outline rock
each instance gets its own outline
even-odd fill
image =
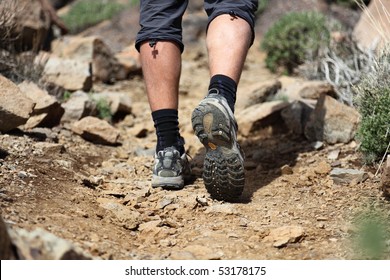
[[[327,158],[330,160],[337,160],[339,156],[340,152],[340,149],[337,149],[330,151],[328,154]]]
[[[250,86],[250,88],[243,90],[237,99],[237,108],[242,109],[246,108],[255,104],[262,103],[266,101],[268,97],[276,94],[281,87],[281,82],[277,80],[272,80],[266,81],[259,82]]]
[[[348,143],[354,138],[360,119],[359,113],[353,108],[339,102],[333,98],[323,94],[318,101],[316,106],[309,119],[304,131],[305,136],[311,141],[324,141],[330,144],[340,143]]]
[[[289,175],[293,174],[293,170],[289,165],[285,165],[281,167],[281,174],[284,175]]]
[[[65,149],[64,145],[56,143],[38,142],[34,144],[34,150],[37,150],[38,152],[38,153],[46,155],[54,155],[63,153],[65,150]]]
[[[76,60],[80,62],[93,65],[92,66],[93,77],[103,82],[113,82],[116,80],[124,80],[127,76],[124,67],[120,64],[111,51],[101,38],[95,36],[83,37],[67,36],[53,42],[52,47],[54,54],[62,58]]]
[[[193,255],[195,260],[219,260],[223,257],[224,253],[220,251],[217,251],[209,246],[197,245],[190,245],[182,249],[182,252],[187,252],[187,255]]]
[[[131,44],[131,45],[127,47],[115,55],[115,57],[118,61],[119,65],[120,63],[124,69],[125,73],[126,76],[133,75],[141,73],[142,69],[141,67],[140,56],[137,50],[135,49],[134,44]]]
[[[316,100],[320,98],[321,95],[325,94],[336,98],[337,95],[332,85],[326,82],[322,81],[297,81],[284,89],[282,94],[286,95],[290,99],[294,100],[307,99],[312,99]]]
[[[118,130],[109,124],[107,121],[99,119],[95,117],[86,117],[76,122],[72,126],[72,131],[80,136],[86,140],[90,141],[97,144],[109,144],[113,145],[118,143],[119,134],[120,134]]]
[[[35,105],[35,103],[30,99],[12,82],[1,75],[0,76],[0,131],[5,132],[9,131],[21,125],[25,124],[32,113]]]
[[[324,146],[324,142],[320,141],[316,141],[311,143],[310,144],[310,145],[313,149],[318,150],[322,149]]]
[[[237,210],[233,204],[217,204],[215,205],[209,206],[205,212],[206,213],[213,213],[231,215],[239,213],[237,211]]]
[[[155,220],[151,221],[148,222],[144,223],[143,223],[139,225],[138,230],[143,234],[150,233],[155,234],[157,233],[162,229],[160,228],[161,224],[161,220]]]
[[[196,200],[199,204],[200,205],[204,207],[208,206],[209,205],[207,199],[208,198],[202,197],[198,197],[197,195]]]
[[[89,98],[88,94],[82,91],[78,91],[73,93],[69,99],[61,105],[65,110],[64,114],[61,119],[61,123],[78,121],[84,117],[89,116],[95,116],[97,113],[96,104]]]
[[[314,172],[317,174],[324,175],[329,174],[330,170],[331,172],[331,167],[327,162],[323,161],[322,161],[314,168]]]
[[[131,113],[132,109],[132,103],[131,98],[127,93],[123,92],[106,92],[102,93],[97,93],[92,95],[92,99],[96,101],[97,102],[102,99],[105,100],[110,107],[110,111],[113,116],[117,114],[124,114],[126,115]]]
[[[295,243],[301,241],[304,236],[304,231],[302,227],[300,226],[285,226],[273,229],[270,230],[269,235],[263,238],[263,242],[268,243],[272,243],[273,246],[277,248],[281,248],[290,243]]]
[[[158,209],[163,209],[167,206],[175,202],[175,201],[177,197],[175,196],[167,196],[158,201],[157,205]]]
[[[52,55],[46,63],[44,68],[42,80],[47,83],[56,85],[66,90],[71,91],[83,90],[88,92],[92,87],[92,73],[91,64],[80,60],[72,59],[66,59],[57,57]]]
[[[368,178],[368,174],[366,172],[358,170],[353,169],[335,168],[330,172],[330,176],[336,184],[349,184],[353,182],[358,183],[360,183],[364,181]]]
[[[287,107],[289,103],[281,101],[273,101],[265,103],[256,104],[245,109],[236,114],[237,119],[239,131],[243,136],[248,136],[252,132],[257,129],[265,126],[273,124],[280,120],[280,114],[281,110]]]
[[[53,127],[59,124],[61,118],[64,113],[64,109],[63,109],[58,101],[55,97],[50,95],[46,90],[42,90],[34,83],[26,81],[18,85],[19,89],[29,98],[36,103],[32,115],[25,125],[25,129],[31,129],[35,127]]]
[[[169,259],[176,260],[194,260],[196,258],[195,255],[188,251],[174,251],[170,253]]]
[[[8,231],[7,227],[1,216],[0,217],[0,260],[13,260],[17,257],[13,249],[10,237]]]
[[[382,190],[385,196],[390,197],[390,155],[388,155],[387,158],[387,160],[384,166],[384,169],[381,180],[381,184]]]
[[[303,100],[295,101],[287,107],[281,111],[281,115],[285,123],[289,130],[298,135],[303,134],[305,127],[313,110],[315,105],[312,104]]]
[[[5,25],[2,21],[0,28],[0,35],[7,34],[11,39],[13,48],[17,51],[21,51],[32,50],[36,51],[44,47],[51,27],[51,17],[49,12],[45,8],[41,0],[12,0],[13,3],[9,4],[6,2],[12,2],[9,0],[3,0],[5,7],[0,7],[3,9],[7,9],[11,13],[9,25]],[[0,43],[1,48],[3,43]],[[6,15],[1,17],[7,17]]]
[[[372,0],[368,6],[367,10],[364,10],[361,16],[359,21],[355,27],[353,33],[355,39],[356,39],[360,46],[366,49],[370,49],[379,51],[383,49],[388,41],[388,34],[390,34],[390,23],[389,19],[390,3],[389,1],[377,0]]]
[[[114,214],[118,221],[123,227],[127,229],[132,230],[136,229],[141,223],[141,215],[139,212],[132,210],[128,207],[124,206],[116,201],[103,198],[100,198],[97,200],[101,207],[102,207],[107,210],[108,210]]]
[[[84,252],[79,248],[75,246],[68,241],[60,238],[42,229],[39,228],[31,232],[29,232],[23,229],[18,229],[11,231],[11,237],[17,249],[20,259],[31,260],[92,260],[91,256]]]

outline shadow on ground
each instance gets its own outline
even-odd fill
[[[268,127],[261,130],[240,141],[239,142],[245,154],[246,183],[244,191],[238,203],[250,203],[255,192],[272,182],[282,175],[282,167],[286,165],[293,167],[297,164],[300,153],[310,152],[314,149],[313,144],[306,139],[301,135],[296,135],[286,132],[287,128],[280,126]],[[191,164],[196,171],[194,175],[198,178],[202,177],[203,162],[205,154],[205,149],[201,148],[198,152],[192,159]]]

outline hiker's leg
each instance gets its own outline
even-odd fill
[[[254,39],[254,14],[257,8],[257,1],[245,0],[240,1],[228,0],[205,0],[205,8],[209,18],[207,37],[207,45],[209,57],[209,64],[211,77],[208,94],[192,112],[192,125],[195,133],[206,149],[203,171],[203,178],[205,185],[211,196],[219,200],[234,201],[238,199],[243,191],[245,183],[244,156],[237,140],[237,124],[233,114],[237,87],[248,50]]]
[[[149,103],[152,111],[163,109],[178,109],[178,87],[181,70],[181,53],[184,47],[182,40],[182,17],[188,4],[188,0],[179,1],[175,0],[169,0],[162,3],[158,1],[148,0],[141,0],[140,23],[141,28],[136,39],[136,47],[140,52],[142,66]]]
[[[154,0],[141,0],[141,8],[140,21],[141,29],[137,35],[136,43],[136,47],[140,52],[141,61],[147,94],[157,135],[157,141],[155,157],[155,163],[153,168],[152,185],[154,187],[172,188],[176,189],[184,187],[184,176],[186,172],[188,164],[184,149],[184,142],[179,132],[178,111],[178,89],[181,70],[181,54],[184,47],[182,41],[182,17],[187,6],[188,0],[177,1],[177,0],[158,1]]]
[[[210,76],[212,77],[217,74],[229,77],[237,83],[239,82],[243,66],[246,58],[247,52],[254,39],[254,13],[257,9],[257,1],[236,1],[232,0],[226,1],[219,1],[218,6],[215,0],[205,0],[205,8],[209,16],[209,22],[207,34],[207,45],[209,60]]]

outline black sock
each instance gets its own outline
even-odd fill
[[[179,150],[180,154],[184,154],[184,144],[179,132],[178,111],[175,109],[163,109],[152,112],[152,116],[156,130],[157,138],[157,143],[156,152],[160,151],[168,147],[175,146]]]
[[[210,82],[209,89],[218,89],[219,93],[220,94],[224,97],[226,98],[228,104],[232,111],[233,113],[234,111],[234,106],[236,101],[236,97],[237,85],[235,81],[229,77],[224,75],[216,75],[211,78]]]

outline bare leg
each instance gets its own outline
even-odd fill
[[[175,43],[167,41],[158,41],[154,47],[150,47],[148,42],[143,43],[140,48],[140,55],[149,103],[152,112],[162,109],[178,109],[178,90],[181,71],[181,53],[179,48]]]
[[[248,22],[240,18],[225,14],[217,17],[210,23],[207,36],[207,43],[211,80],[207,97],[202,100],[192,113],[192,125],[195,133],[206,149],[203,171],[203,178],[206,188],[214,199],[229,201],[236,201],[243,192],[245,183],[244,157],[237,141],[237,126],[233,113],[236,89],[251,42],[252,32]]]
[[[238,17],[233,17],[227,14],[225,14],[215,18],[209,25],[207,36],[207,45],[209,57],[209,64],[211,77],[217,74],[225,75],[231,78],[238,84],[246,57],[251,42],[252,34],[250,26],[245,20]]]

